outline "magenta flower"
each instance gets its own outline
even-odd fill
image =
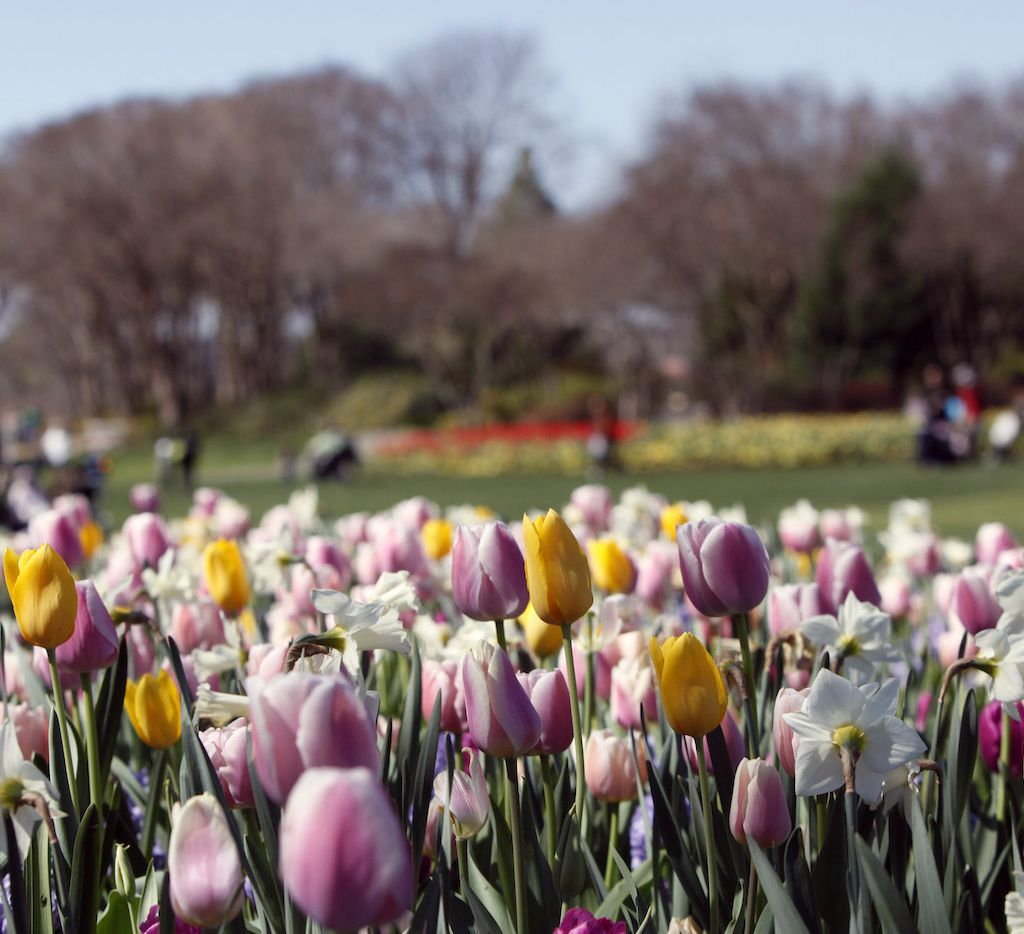
[[[991,592],[989,582],[990,570],[983,567],[968,567],[963,570],[954,583],[951,601],[951,606],[963,627],[973,634],[995,627],[1002,613],[1002,609]]]
[[[744,758],[738,767],[729,817],[730,830],[739,843],[746,844],[748,839],[752,839],[760,846],[766,848],[781,844],[787,839],[792,828],[792,823],[785,794],[778,771],[759,758],[752,760]]]
[[[481,621],[515,618],[523,613],[529,600],[523,554],[507,526],[502,523],[494,522],[476,526],[459,526],[455,532],[452,553],[452,595],[458,609],[466,616]]]
[[[881,596],[872,571],[862,548],[856,545],[829,539],[819,555],[816,568],[816,580],[820,591],[825,613],[835,615],[850,591],[860,600],[878,607],[881,602]]]
[[[769,558],[766,548],[754,529],[741,523],[728,522],[712,517],[696,523],[689,522],[676,529],[680,561],[686,595],[702,615],[716,617],[749,612],[761,603],[767,591],[769,578]]]
[[[544,755],[564,752],[572,744],[574,736],[571,715],[569,689],[561,671],[536,669],[526,674],[520,673],[518,677],[540,719],[542,727],[540,738],[531,751],[532,754]]]
[[[112,619],[91,580],[77,581],[78,605],[74,630],[70,639],[57,647],[56,656],[61,672],[89,673],[109,667],[117,657],[119,649],[119,641]]]
[[[573,908],[568,911],[552,934],[628,934],[628,929],[625,922],[615,922],[607,918],[597,918],[584,908]]]
[[[998,767],[1003,727],[1002,704],[993,700],[984,706],[979,717],[979,751],[987,769],[994,774],[998,772]],[[1010,752],[1009,763],[1010,775],[1015,778],[1021,778],[1024,762],[1024,722],[1010,718]],[[1017,703],[1018,714],[1024,715],[1024,704]]]
[[[222,728],[209,728],[200,732],[199,736],[221,783],[227,803],[232,808],[254,806],[254,797],[248,765],[247,740],[249,733],[246,720],[240,717]]]
[[[783,584],[772,587],[768,594],[768,623],[773,636],[786,631],[798,630],[804,621],[814,616],[821,615],[826,612],[818,584]]]
[[[504,758],[529,754],[541,739],[542,723],[526,692],[517,679],[513,666],[503,649],[481,641],[462,661],[462,677],[469,731],[475,746],[488,754]]]

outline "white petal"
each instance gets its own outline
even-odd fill
[[[831,743],[817,743],[801,740],[796,762],[796,793],[801,796],[809,796],[830,792],[842,786],[844,782],[843,768],[837,752]]]
[[[882,796],[882,787],[884,775],[871,769],[862,760],[857,765],[855,771],[855,789],[868,805],[873,808],[877,806]]]
[[[835,618],[827,615],[822,615],[809,618],[802,623],[800,627],[801,634],[814,645],[820,647],[837,645],[841,634],[840,628]]]
[[[794,733],[801,738],[806,738],[814,742],[831,742],[832,731],[823,727],[808,717],[804,712],[794,712],[782,715]]]
[[[885,716],[865,728],[866,743],[861,755],[861,760],[872,770],[885,774],[898,766],[918,758],[926,751],[927,746],[913,728],[894,716]]]
[[[851,682],[827,669],[821,669],[815,677],[808,697],[802,712],[821,726],[831,730],[846,723],[857,722],[865,701],[863,695]]]
[[[867,699],[862,713],[861,722],[869,724],[886,715],[894,715],[897,707],[899,690],[899,683],[896,678],[887,680],[873,690],[867,690],[867,686],[860,688]]]

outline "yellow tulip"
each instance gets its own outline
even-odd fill
[[[137,682],[128,680],[125,690],[125,708],[131,723],[140,739],[148,746],[159,749],[169,748],[177,742],[181,734],[180,694],[174,681],[166,670],[161,670],[155,679],[151,674],[146,674]]]
[[[631,591],[635,582],[636,570],[628,556],[612,537],[589,541],[588,548],[591,570],[595,584],[607,593],[627,593]]]
[[[544,622],[536,613],[531,602],[517,620],[524,631],[527,643],[532,651],[540,658],[545,658],[558,652],[562,645],[563,640],[561,628]]]
[[[250,589],[245,567],[238,544],[233,540],[220,539],[207,545],[203,553],[203,568],[206,585],[214,601],[229,615],[236,615],[248,604],[250,597]]]
[[[102,543],[104,538],[103,531],[97,523],[89,521],[79,530],[79,539],[86,559],[91,558],[97,549]]]
[[[78,597],[74,580],[63,558],[47,543],[38,548],[26,550],[19,557],[9,547],[4,554],[4,571],[5,579],[21,634],[28,643],[48,649],[53,649],[70,639],[74,631],[78,602]]]
[[[452,545],[453,532],[451,524],[447,520],[434,518],[427,520],[422,529],[421,535],[425,551],[429,557],[435,560],[441,559],[451,551]]]
[[[676,732],[699,739],[712,731],[721,724],[727,710],[727,696],[723,679],[715,662],[702,643],[690,632],[678,637],[670,637],[660,646],[652,636],[650,649],[668,722]]]
[[[559,626],[571,624],[582,618],[593,603],[593,596],[589,565],[580,545],[566,523],[556,511],[550,508],[546,515],[532,521],[524,515],[523,524],[526,576],[531,601],[538,616],[547,623]]]
[[[660,518],[660,523],[663,535],[672,541],[676,541],[676,530],[678,526],[686,523],[688,518],[683,508],[683,504],[678,502],[667,506],[661,511]]]

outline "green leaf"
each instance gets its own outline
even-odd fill
[[[770,862],[758,845],[752,839],[748,843],[756,872],[775,920],[777,930],[790,934],[810,934],[799,912],[772,868]]]
[[[809,869],[805,860],[802,829],[798,829],[790,837],[784,851],[785,876],[785,887],[812,934],[820,934],[821,930],[820,912],[817,905]]]
[[[34,833],[26,863],[28,900],[30,913],[31,931],[35,934],[53,934],[53,914],[51,904],[50,868],[49,858],[50,844],[44,827],[41,822]]]
[[[97,921],[96,934],[134,934],[131,913],[128,902],[119,891],[111,891],[106,909]]]
[[[504,899],[501,894],[490,882],[479,869],[472,855],[472,848],[467,846],[469,885],[473,896],[486,910],[491,919],[496,923],[502,934],[514,934],[514,924],[509,914]],[[476,915],[472,899],[469,905]]]
[[[413,806],[411,830],[412,854],[422,854],[429,808],[433,793],[433,781],[437,752],[440,727],[441,697],[440,691],[435,699],[434,707],[419,752],[419,758],[416,764],[412,806]]]
[[[914,863],[917,888],[918,914],[918,922],[919,928],[932,934],[951,934],[951,930],[944,906],[944,897],[923,814],[917,801],[913,800],[910,805]]]
[[[95,931],[100,902],[100,872],[101,868],[100,851],[103,833],[99,812],[94,804],[90,804],[84,814],[75,839],[71,876],[71,904],[77,934],[90,934]]]
[[[28,904],[25,881],[22,869],[22,863],[10,810],[3,809],[3,820],[6,839],[7,863],[7,873],[10,885],[10,905],[13,916],[13,927],[16,932],[29,931],[30,906]]]
[[[854,841],[862,877],[867,884],[872,902],[880,919],[882,931],[915,931],[915,926],[909,908],[888,875],[882,863],[864,839],[856,835]]]
[[[626,868],[620,857],[617,861],[622,878],[612,888],[594,913],[596,917],[606,917],[614,919],[619,912],[624,901],[627,896],[639,899],[639,888],[650,884],[653,876],[651,859],[647,859],[634,872],[622,871]]]
[[[159,915],[159,934],[175,934],[175,914],[171,902],[169,890],[169,874],[164,873],[161,885],[160,892],[158,913]]]
[[[246,835],[244,839],[245,850],[250,870],[250,877],[258,907],[266,918],[272,930],[281,930],[283,926],[283,901],[277,874],[274,868],[275,864],[270,863],[266,849],[262,846],[261,842]]]
[[[124,718],[124,697],[127,680],[128,656],[126,639],[122,637],[116,662],[107,672],[102,681],[96,706],[97,724],[101,771],[105,776],[109,771]]]
[[[537,817],[527,783],[523,787],[521,814],[522,836],[530,924],[540,930],[552,930],[557,927],[561,916],[560,907],[561,901],[545,854],[539,840],[537,829]]]
[[[398,773],[396,777],[398,796],[396,801],[398,814],[407,814],[410,803],[406,797],[410,793],[414,765],[419,759],[420,728],[423,720],[422,711],[422,675],[420,655],[417,640],[412,638],[411,669],[399,733],[397,753]],[[406,783],[404,789],[400,782],[404,774]]]

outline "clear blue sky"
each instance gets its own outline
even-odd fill
[[[139,94],[185,95],[195,91],[228,89],[253,76],[284,73],[328,62],[346,63],[371,74],[383,74],[401,51],[455,28],[502,28],[533,33],[557,82],[554,98],[583,142],[570,174],[561,180],[574,200],[586,199],[638,143],[661,94],[724,75],[764,82],[794,75],[816,77],[840,91],[869,90],[888,99],[936,93],[962,78],[998,81],[1024,73],[1024,7],[1019,0],[989,0],[978,4],[949,0],[641,0],[631,4],[606,0],[511,0],[487,3],[480,0],[292,0],[272,3],[265,0],[0,0],[0,135],[95,104]]]

